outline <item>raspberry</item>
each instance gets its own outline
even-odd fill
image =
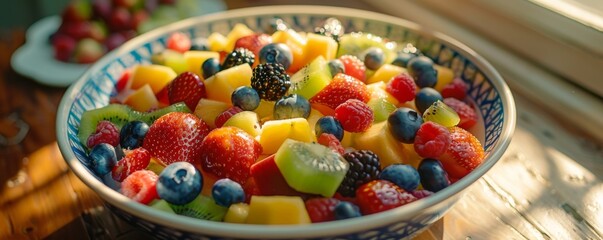
[[[141,170],[133,173],[124,179],[121,185],[121,193],[127,197],[141,203],[146,204],[159,197],[156,190],[156,185],[158,178],[157,174],[149,170]]]
[[[457,126],[464,129],[468,129],[474,126],[477,122],[477,115],[474,109],[466,103],[455,98],[445,98],[443,102],[450,107],[455,110],[459,117],[460,121]]]
[[[112,178],[117,181],[121,182],[128,176],[135,172],[146,168],[150,164],[151,154],[145,149],[141,147],[133,150],[125,150],[125,157],[118,161],[116,165],[112,168]]]
[[[279,99],[284,96],[287,92],[291,84],[289,76],[282,65],[278,63],[264,63],[259,65],[253,69],[253,74],[251,80],[251,85],[258,93],[261,99],[271,101],[275,101]]]
[[[450,134],[449,130],[445,127],[441,125],[434,122],[429,121],[422,124],[416,134],[414,142],[414,148],[418,155],[424,158],[436,158],[443,154],[446,150],[451,140]]]
[[[214,123],[218,129],[219,128],[222,127],[225,122],[231,117],[236,114],[243,111],[241,108],[234,106],[233,106],[223,112],[217,116],[214,122]]]
[[[374,180],[360,186],[356,191],[357,204],[360,208],[363,215],[366,215],[381,212],[398,207],[417,200],[414,196],[406,192],[393,183],[385,180]]]
[[[351,55],[344,55],[339,58],[339,60],[344,64],[345,74],[349,75],[363,82],[365,81],[366,77],[366,67],[364,64],[364,62],[359,59],[355,56]]]
[[[251,50],[244,48],[238,48],[227,54],[221,66],[222,71],[223,70],[242,64],[248,64],[251,66],[254,64],[255,60],[255,55]]]
[[[416,85],[413,78],[407,73],[401,73],[393,78],[387,83],[386,87],[386,91],[392,95],[401,103],[413,100],[415,98],[416,90]]]
[[[97,145],[101,143],[106,143],[111,145],[115,147],[119,144],[119,131],[115,125],[111,122],[106,120],[102,120],[97,124],[96,131],[88,137],[87,142],[87,147],[92,148]]]
[[[361,150],[345,153],[343,156],[349,164],[349,168],[344,179],[339,187],[337,192],[346,197],[354,197],[356,189],[361,185],[373,180],[377,179],[380,173],[380,162],[378,156],[370,150]]]
[[[452,82],[448,84],[441,90],[441,94],[443,98],[448,98],[450,97],[455,98],[460,100],[464,100],[465,99],[468,86],[463,80],[459,78],[455,78]]]
[[[341,144],[341,142],[332,134],[326,133],[322,133],[316,141],[320,144],[328,147],[342,155],[344,154],[345,150]]]
[[[335,208],[340,201],[335,198],[313,198],[305,201],[305,206],[312,223],[324,222],[336,220],[335,217],[335,211],[334,213]]]
[[[350,99],[338,106],[335,110],[335,118],[339,120],[344,130],[351,132],[362,132],[368,129],[372,125],[373,119],[373,112],[371,108],[365,103],[359,100],[355,99]]]

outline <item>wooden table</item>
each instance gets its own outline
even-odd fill
[[[587,137],[569,123],[556,122],[555,117],[528,102],[520,96],[515,96],[518,107],[518,124],[515,136],[507,152],[501,160],[491,171],[468,190],[465,197],[427,231],[419,235],[416,239],[603,239],[603,150],[601,142]],[[24,31],[17,30],[0,36],[0,133],[5,136],[14,136],[18,131],[18,127],[9,117],[16,116],[29,126],[29,130],[22,141],[14,145],[0,147],[0,239],[149,239],[149,235],[135,229],[117,218],[102,207],[102,201],[69,170],[61,156],[56,143],[55,130],[56,109],[66,88],[54,88],[41,85],[14,72],[10,67],[10,56],[24,41]]]

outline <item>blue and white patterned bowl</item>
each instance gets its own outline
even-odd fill
[[[135,225],[147,230],[159,238],[229,239],[233,238],[268,239],[401,239],[415,235],[443,216],[463,195],[463,190],[480,178],[499,160],[509,143],[515,127],[516,114],[512,94],[502,78],[492,66],[467,46],[440,33],[427,30],[414,23],[390,16],[359,10],[319,6],[281,6],[277,7],[263,7],[234,10],[185,20],[153,31],[132,40],[103,58],[95,64],[69,88],[63,98],[58,112],[57,125],[58,142],[65,160],[78,177],[99,195],[115,213]],[[273,17],[282,18],[297,30],[310,31],[327,17],[336,17],[344,24],[346,31],[366,31],[399,42],[411,42],[439,64],[451,67],[457,75],[470,85],[468,93],[481,113],[480,126],[474,132],[482,142],[487,152],[486,160],[474,171],[451,186],[429,197],[389,211],[353,219],[317,224],[294,226],[262,226],[222,223],[205,221],[167,214],[130,200],[104,184],[85,164],[86,154],[77,137],[80,117],[84,111],[107,105],[115,83],[122,71],[136,64],[149,63],[152,54],[162,51],[169,33],[180,31],[185,32],[194,37],[206,36],[215,31],[226,34],[235,23],[243,23],[260,32]]]

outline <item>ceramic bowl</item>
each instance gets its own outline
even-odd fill
[[[269,6],[228,11],[184,20],[155,30],[135,38],[104,57],[88,69],[66,92],[59,107],[57,121],[58,142],[63,156],[74,173],[106,202],[106,206],[128,222],[150,232],[158,238],[198,239],[402,239],[414,236],[442,217],[463,195],[464,191],[486,173],[501,157],[509,143],[515,127],[516,115],[512,94],[502,78],[492,66],[469,47],[443,34],[426,29],[417,24],[398,18],[366,11],[334,7],[316,6]],[[244,23],[253,30],[262,31],[274,17],[282,18],[295,30],[310,32],[326,18],[335,16],[342,22],[347,32],[358,31],[369,32],[395,41],[412,43],[438,64],[452,68],[455,74],[469,84],[468,95],[474,102],[480,115],[479,126],[473,131],[481,141],[487,153],[484,162],[471,173],[450,186],[431,196],[385,212],[352,219],[309,225],[269,226],[234,224],[198,220],[164,213],[131,200],[106,185],[86,165],[86,153],[77,137],[80,117],[84,111],[108,105],[116,81],[124,70],[136,64],[149,63],[152,54],[162,51],[165,47],[166,38],[173,32],[180,31],[195,37],[207,37],[212,31],[226,34],[235,23]]]

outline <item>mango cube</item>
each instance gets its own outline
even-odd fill
[[[136,65],[132,71],[131,80],[131,89],[137,89],[147,84],[151,87],[152,91],[156,94],[176,77],[177,73],[171,68],[166,66],[160,65],[151,64],[151,65]]]
[[[286,139],[292,139],[304,142],[316,142],[316,137],[306,118],[294,118],[292,119],[274,120],[266,121],[262,127],[261,133],[259,137],[259,142],[262,146],[263,150],[263,154],[271,154],[276,152]]]
[[[205,85],[208,99],[220,101],[231,104],[231,96],[233,91],[237,88],[241,86],[251,86],[251,81],[252,71],[251,67],[247,64],[242,64],[237,66],[226,69],[217,73],[211,77],[205,80]]]
[[[382,121],[384,122],[377,123],[372,126],[365,132],[354,134],[353,147],[359,150],[370,150],[379,156],[382,169],[392,164],[399,163],[407,163],[407,154],[404,150],[405,146],[396,140],[388,128],[387,121]]]
[[[220,57],[219,53],[218,52],[208,51],[196,51],[190,50],[192,51],[186,51],[183,55],[186,62],[188,66],[188,71],[192,72],[196,74],[201,77],[203,76],[202,70],[201,67],[204,61],[208,59],[213,58],[219,59]]]
[[[246,221],[246,223],[253,224],[281,225],[290,224],[307,224],[311,223],[309,216],[305,207],[304,201],[298,196],[259,196],[255,195],[251,197],[248,214]]]
[[[407,72],[405,68],[390,64],[384,64],[374,72],[372,76],[367,79],[366,83],[369,84],[379,82],[387,82],[392,78],[404,72]]]
[[[144,86],[139,88],[132,93],[124,100],[124,104],[129,105],[134,110],[142,112],[146,112],[159,106],[159,103],[149,84],[145,84]]]

